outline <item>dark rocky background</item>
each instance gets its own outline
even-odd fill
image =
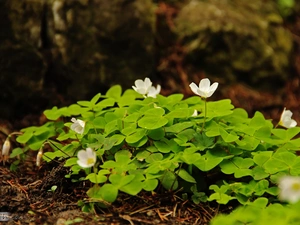
[[[100,92],[104,92],[113,84],[121,84],[124,89],[129,88],[137,78],[150,77],[154,82],[162,85],[162,94],[181,92],[188,96],[191,93],[188,86],[190,82],[197,82],[205,76],[220,83],[219,89],[212,99],[231,98],[236,107],[243,107],[251,114],[257,110],[264,112],[267,117],[277,119],[284,106],[292,110],[296,119],[300,124],[299,99],[300,55],[300,4],[298,0],[289,6],[285,0],[254,0],[250,1],[230,0],[113,0],[1,0],[0,5],[0,119],[7,119],[11,121],[18,121],[28,114],[41,114],[42,111],[55,105],[62,106],[81,99],[87,99]]]

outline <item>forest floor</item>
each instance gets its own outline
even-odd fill
[[[12,160],[0,165],[0,222],[1,220],[1,212],[5,212],[10,213],[11,219],[5,224],[54,224],[58,225],[67,224],[145,224],[207,224],[216,214],[229,212],[232,208],[228,206],[224,207],[211,203],[203,203],[196,205],[191,201],[183,200],[180,192],[166,192],[160,189],[155,193],[141,193],[135,197],[123,194],[120,194],[116,202],[107,208],[95,208],[94,212],[90,213],[84,213],[78,205],[78,200],[87,199],[86,193],[90,184],[83,182],[73,183],[64,177],[67,172],[67,168],[63,167],[63,162],[58,162],[44,163],[39,167],[35,167],[35,155],[28,155],[25,161],[21,163],[16,171],[10,171],[9,167]],[[251,116],[256,110],[263,112],[266,118],[273,118],[274,123],[279,120],[283,107],[286,107],[294,112],[293,118],[300,122],[299,102],[300,98],[299,89],[300,79],[299,77],[292,80],[286,84],[284,97],[267,93],[259,92],[242,85],[238,85],[228,88],[227,97],[230,98],[235,106],[245,108]],[[1,121],[1,129],[6,129],[10,131],[16,131],[15,128],[30,126],[38,121],[43,124],[44,118],[42,115],[28,115],[12,124],[7,121]],[[54,186],[58,187],[55,191],[50,189]],[[6,137],[0,135],[2,142]]]

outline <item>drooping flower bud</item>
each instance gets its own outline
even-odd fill
[[[11,147],[11,144],[9,138],[7,138],[4,143],[2,147],[2,155],[5,156],[9,156],[9,152]]]
[[[36,166],[38,166],[38,168],[41,164],[43,153],[43,149],[41,148],[38,153],[36,159]]]

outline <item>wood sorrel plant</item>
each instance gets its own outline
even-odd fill
[[[166,97],[159,94],[160,86],[156,88],[152,87],[152,82],[147,78],[136,82],[133,90],[127,90],[123,93],[119,84],[109,89],[105,95],[98,94],[89,101],[80,101],[67,107],[60,108],[54,107],[43,112],[50,121],[39,127],[32,127],[24,128],[21,135],[16,140],[25,147],[14,149],[10,157],[14,157],[26,153],[29,149],[41,152],[45,144],[51,145],[53,151],[43,153],[43,160],[47,162],[54,159],[65,159],[65,167],[70,167],[70,173],[65,177],[79,176],[79,171],[84,170],[86,175],[81,178],[95,184],[88,192],[89,202],[114,202],[121,191],[135,196],[143,190],[148,191],[156,191],[160,185],[168,190],[176,190],[180,189],[196,203],[203,201],[215,201],[222,205],[234,200],[242,204],[248,204],[260,197],[266,197],[271,202],[277,202],[278,189],[277,182],[283,175],[296,176],[300,175],[300,159],[296,154],[300,146],[300,139],[294,137],[300,133],[300,128],[293,123],[288,123],[291,115],[285,116],[285,122],[278,125],[291,124],[290,128],[277,128],[259,112],[249,119],[246,111],[240,108],[234,108],[229,99],[214,101],[206,101],[218,87],[217,82],[210,87],[210,81],[206,79],[200,82],[199,87],[195,84],[190,85],[195,94],[200,95],[184,99],[182,94],[174,94]],[[76,155],[80,152],[79,159]]]

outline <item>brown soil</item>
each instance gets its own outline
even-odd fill
[[[0,167],[0,191],[2,198],[0,202],[0,212],[7,212],[11,213],[11,220],[6,224],[72,224],[158,224],[208,224],[208,222],[217,212],[217,207],[212,208],[208,205],[195,205],[189,201],[185,201],[179,197],[176,193],[164,192],[166,193],[142,193],[135,197],[123,194],[120,195],[114,204],[105,209],[96,207],[93,213],[83,213],[77,203],[79,199],[86,199],[86,192],[90,185],[84,182],[74,183],[63,177],[67,173],[67,169],[63,167],[63,163],[52,162],[47,164],[45,163],[39,168],[32,165],[30,159],[20,166],[16,172],[13,172],[8,169],[8,165]],[[58,187],[55,191],[50,191],[51,187],[55,185]]]

